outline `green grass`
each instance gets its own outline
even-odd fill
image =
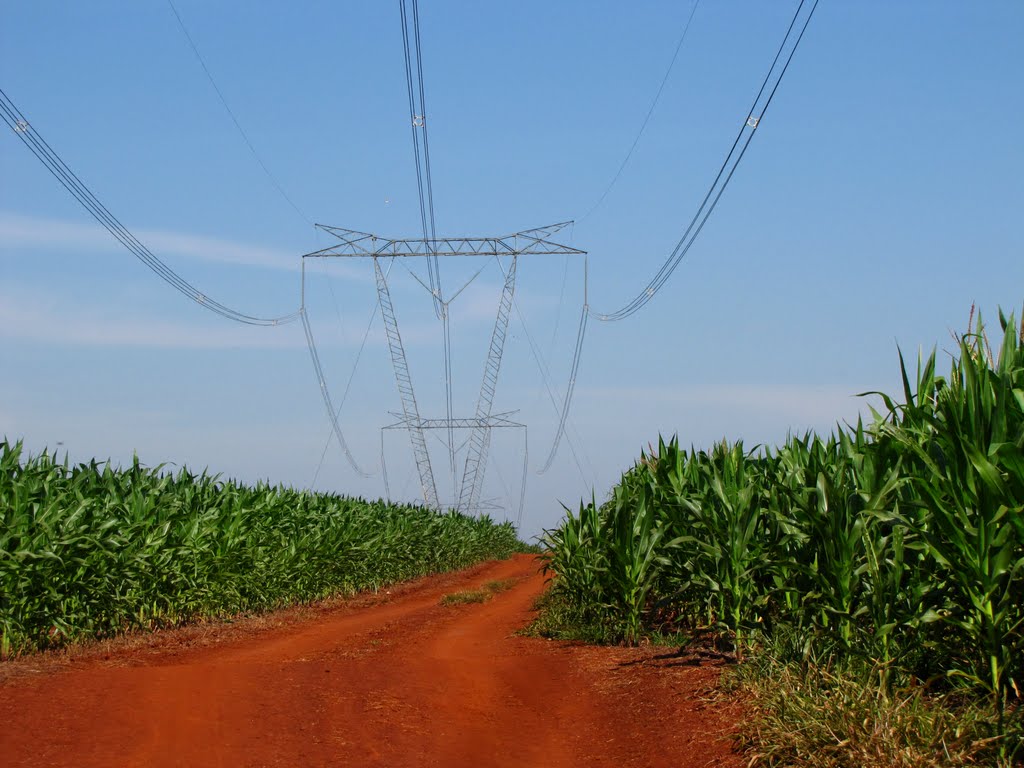
[[[602,617],[577,601],[568,599],[564,591],[550,588],[536,599],[534,607],[538,615],[518,633],[524,636],[547,638],[545,639],[579,641],[596,644],[606,644],[615,642],[622,636],[616,626],[601,621]]]
[[[488,581],[484,586],[484,590],[492,594],[495,594],[506,591],[514,587],[519,581],[519,579],[509,578],[510,579]]]
[[[1011,711],[1004,737],[997,736],[997,715],[988,699],[963,690],[931,691],[919,681],[902,681],[897,685],[879,685],[879,670],[866,663],[848,660],[783,661],[765,651],[735,668],[727,684],[747,701],[747,717],[741,728],[740,745],[750,766],[801,768],[959,768],[969,766],[1011,766],[1019,764],[1022,723],[1019,711]]]
[[[440,604],[444,606],[451,606],[486,602],[495,595],[508,590],[518,584],[520,580],[515,578],[500,580],[492,580],[485,583],[481,589],[469,590],[446,594],[441,599]]]
[[[483,603],[491,598],[491,593],[485,590],[467,590],[444,595],[441,599],[440,604],[444,606],[451,606],[478,603]]]

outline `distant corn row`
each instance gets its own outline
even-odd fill
[[[784,635],[799,644],[877,662],[883,676],[900,673],[904,678],[964,680],[1003,701],[1019,696],[1024,683],[1024,332],[1002,316],[1003,343],[994,352],[980,329],[959,339],[959,355],[947,378],[936,375],[935,354],[919,365],[914,387],[903,362],[904,403],[882,396],[887,413],[877,414],[874,425],[842,428],[833,437],[795,436],[778,449],[747,451],[741,443],[721,443],[708,452],[681,449],[676,441],[664,442],[625,473],[607,504],[583,506],[547,535],[548,567],[555,577],[552,598],[569,622],[603,639],[635,641],[647,631],[715,628],[732,643],[739,658],[756,639]]]
[[[375,588],[400,580],[463,567],[485,559],[506,557],[521,547],[513,526],[453,513],[441,514],[419,507],[292,490],[263,484],[250,488],[206,474],[195,475],[184,469],[173,475],[137,463],[123,470],[94,462],[70,467],[46,454],[24,457],[21,445],[0,441],[0,656],[57,645],[79,638],[111,635],[125,630],[173,624],[194,618],[262,610],[286,603]]]

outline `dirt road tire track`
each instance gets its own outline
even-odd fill
[[[715,669],[679,665],[657,650],[595,648],[514,636],[529,621],[533,600],[544,589],[534,558],[523,556],[478,567],[456,576],[432,577],[400,590],[394,599],[356,608],[343,607],[281,628],[235,634],[197,648],[169,645],[143,653],[130,649],[104,657],[84,657],[68,667],[37,674],[12,674],[0,688],[0,761],[6,766],[394,766],[673,766],[677,768],[742,765],[729,748],[728,727],[736,711],[703,703],[718,676]],[[439,604],[445,594],[505,579],[517,579],[515,586],[484,603],[447,607]]]

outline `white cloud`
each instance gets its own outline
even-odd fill
[[[665,426],[681,418],[704,431],[718,426],[728,433],[755,425],[761,430],[767,427],[800,430],[811,427],[825,429],[843,420],[855,420],[858,414],[870,414],[868,406],[876,402],[873,398],[858,398],[856,389],[827,386],[770,384],[766,385],[734,385],[681,388],[581,388],[578,393],[581,407],[615,404],[622,404],[612,409],[628,420],[643,420],[648,413],[658,414]]]
[[[493,326],[503,288],[503,283],[493,282],[482,275],[453,300],[451,306],[451,315],[454,322],[465,322],[486,321],[487,325]],[[545,319],[557,306],[557,298],[553,295],[545,295],[536,291],[524,292],[523,279],[526,274],[520,273],[517,277],[517,284],[514,296],[516,306],[512,311],[511,325],[517,328],[520,324],[520,312],[532,326],[532,320],[542,312]],[[578,314],[579,310],[578,304],[568,303],[564,311],[566,316]],[[446,292],[450,293],[462,287],[457,281],[445,282]]]
[[[253,327],[211,318],[206,322],[171,322],[140,316],[138,309],[88,304],[66,296],[40,292],[24,285],[7,284],[0,288],[0,339],[75,346],[134,347],[161,349],[280,349],[303,348],[306,344],[299,322],[275,327]],[[313,330],[318,348],[357,347],[362,341],[362,334],[353,334],[343,339],[316,326],[314,319]],[[402,329],[402,338],[417,345],[438,343],[439,333],[434,325],[410,324]],[[385,346],[387,339],[378,314],[367,340],[369,346]]]
[[[278,270],[299,271],[301,250],[292,252],[207,236],[161,230],[133,229],[134,236],[162,260],[178,258]],[[4,249],[58,249],[75,252],[112,252],[123,247],[101,226],[85,217],[74,221],[39,217],[0,211],[0,243]],[[334,276],[365,283],[369,278],[364,272],[347,265],[339,264],[331,271]]]
[[[306,344],[298,325],[263,328],[224,323],[188,324],[127,317],[122,313],[93,306],[76,305],[52,296],[33,295],[30,291],[0,293],[0,338],[22,341],[75,346],[107,346],[192,349],[247,348],[298,348]]]
[[[493,325],[502,291],[502,286],[486,282],[481,282],[470,285],[451,303],[451,315],[454,322],[469,322],[486,321],[488,325]],[[451,287],[458,290],[458,284]]]

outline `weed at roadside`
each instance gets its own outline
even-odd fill
[[[936,692],[910,682],[890,689],[880,684],[878,670],[869,664],[821,662],[783,662],[765,652],[733,669],[726,684],[747,700],[748,716],[739,738],[740,747],[749,755],[749,766],[800,768],[956,768],[981,765],[1009,768],[1021,765],[1023,720],[1020,712],[1011,711],[1004,740],[995,736],[997,716],[987,698],[960,688]]]
[[[441,599],[440,604],[444,606],[460,605],[485,602],[496,594],[509,590],[520,580],[514,579],[493,580],[484,584],[483,588],[475,590],[469,590],[446,594]]]
[[[484,590],[470,590],[446,594],[441,598],[440,603],[443,606],[450,606],[477,603],[482,603],[490,599],[491,594]]]

